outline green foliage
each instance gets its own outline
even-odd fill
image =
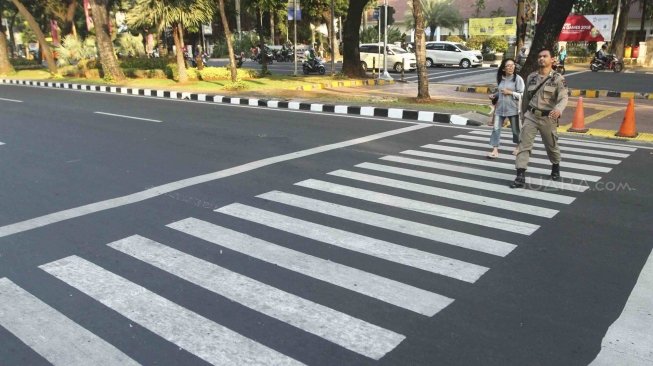
[[[505,37],[499,36],[495,36],[490,38],[485,42],[484,46],[499,53],[505,53],[507,50],[509,46],[507,41]]]
[[[139,58],[131,58],[125,59],[120,61],[120,67],[126,69],[132,69],[147,70],[158,69],[165,70],[166,66],[171,62],[175,61],[164,58],[149,58],[141,57]]]
[[[592,56],[596,49],[596,43],[592,41],[594,48],[592,51],[592,45],[585,42],[568,42],[566,47],[568,56],[585,57]]]
[[[376,26],[372,26],[360,32],[360,43],[378,43],[378,29]],[[401,31],[396,27],[388,27],[388,43],[400,42],[403,40]],[[384,37],[383,32],[381,35],[381,40],[383,43]]]
[[[39,69],[43,68],[43,64],[42,66],[37,60],[28,60],[20,58],[12,59],[10,58],[9,60],[15,71],[16,70],[32,70]]]
[[[448,36],[446,39],[446,41],[460,43],[464,43],[464,40],[460,37],[456,35],[451,35],[453,36]]]
[[[229,68],[225,67],[207,67],[202,70],[198,71],[200,79],[204,81],[231,80],[231,72]],[[244,79],[252,79],[258,77],[258,71],[251,69],[237,69],[237,77],[239,80]]]
[[[60,46],[55,48],[58,56],[57,61],[58,66],[64,66],[78,63],[85,60],[93,59],[97,57],[97,51],[95,37],[90,36],[83,40],[83,41],[71,34],[69,34],[63,38]]]
[[[139,69],[127,68],[122,70],[126,76],[130,78],[151,79],[166,79],[167,76],[164,70],[160,69],[155,69],[145,70]]]
[[[247,88],[247,86],[243,81],[239,80],[235,81],[237,82],[230,82],[232,81],[227,82],[224,86],[224,89],[227,90],[233,91],[242,90]]]
[[[466,45],[468,47],[475,50],[479,50],[483,49],[484,43],[488,40],[488,36],[472,36],[467,40]]]
[[[135,0],[134,5],[128,10],[126,19],[129,26],[134,28],[149,27],[158,27],[159,31],[177,24],[182,24],[186,28],[191,29],[205,23],[211,22],[216,9],[214,0]]]
[[[446,0],[442,1],[436,0],[428,0],[424,5],[424,16],[426,25],[430,28],[433,34],[438,26],[450,29],[458,28],[464,22],[457,8],[453,4],[452,0]]]
[[[143,42],[143,37],[140,33],[137,37],[128,32],[120,34],[117,40],[118,45],[115,50],[120,54],[124,56],[131,56],[140,57],[145,55],[145,50]]]

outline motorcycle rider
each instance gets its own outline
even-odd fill
[[[315,69],[316,63],[316,53],[314,49],[312,47],[306,51],[305,54],[305,58],[307,62],[311,69]]]
[[[607,45],[603,44],[605,45],[602,45],[601,49],[596,52],[596,58],[601,61],[604,67],[607,67],[608,60],[607,55]]]

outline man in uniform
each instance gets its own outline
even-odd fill
[[[539,70],[530,74],[527,78],[526,85],[527,90],[522,100],[521,112],[524,117],[524,124],[521,131],[516,162],[517,176],[510,186],[512,188],[522,188],[525,184],[525,174],[537,132],[539,131],[549,159],[552,164],[551,179],[557,181],[561,180],[560,171],[560,152],[557,133],[558,121],[567,104],[568,96],[566,81],[562,75],[552,70],[553,57],[550,49],[542,49],[538,54],[538,61]]]

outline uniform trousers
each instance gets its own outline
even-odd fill
[[[531,111],[527,111],[524,117],[524,123],[521,130],[520,137],[519,151],[516,158],[516,169],[527,169],[528,163],[537,133],[539,133],[541,137],[549,159],[552,164],[559,164],[561,158],[557,132],[557,120],[552,119],[547,116],[540,117],[534,115]]]

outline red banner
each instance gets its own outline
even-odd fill
[[[567,18],[559,36],[559,41],[610,41],[611,39],[613,15],[569,15]]]

